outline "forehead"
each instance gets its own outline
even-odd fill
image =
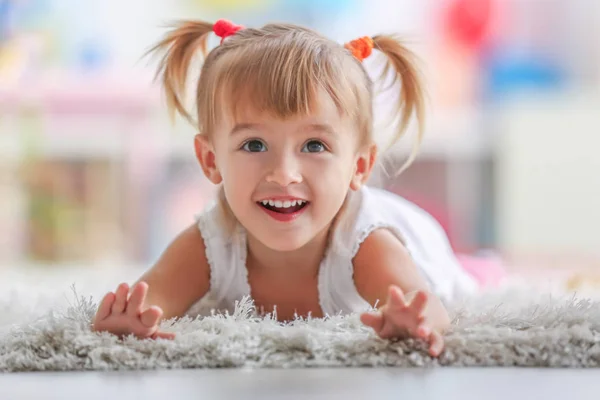
[[[340,110],[331,97],[324,90],[318,90],[312,98],[310,104],[304,109],[295,110],[296,112],[283,113],[275,107],[266,107],[253,99],[252,93],[248,92],[235,98],[222,102],[223,106],[221,110],[221,120],[228,126],[233,126],[237,124],[250,123],[263,123],[267,122],[285,124],[301,124],[309,126],[328,125],[335,128],[341,125],[349,123],[349,116]]]

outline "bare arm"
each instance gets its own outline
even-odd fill
[[[394,286],[400,289],[407,303],[412,303],[419,292],[427,292],[427,300],[424,311],[424,315],[432,330],[443,332],[450,324],[448,313],[439,298],[428,290],[426,282],[417,269],[404,245],[389,231],[384,229],[380,229],[373,232],[363,243],[353,261],[355,284],[360,295],[373,306],[377,303],[378,308],[384,307],[389,298],[390,286]]]
[[[154,306],[162,307],[164,319],[181,316],[198,300],[208,292],[210,283],[210,270],[205,253],[205,245],[197,226],[194,224],[179,234],[167,248],[153,267],[140,277],[138,282],[146,282],[148,286],[148,291],[145,302],[143,307]]]
[[[173,339],[176,333],[163,331],[159,327],[161,319],[168,319],[181,316],[199,299],[209,290],[210,269],[205,254],[205,246],[197,226],[191,226],[182,232],[168,247],[154,266],[148,271],[130,288],[127,283],[121,283],[115,293],[109,292],[104,296],[92,321],[91,326],[92,331],[105,331],[120,336],[132,334],[139,338],[150,338]]]

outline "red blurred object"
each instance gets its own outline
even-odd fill
[[[459,42],[471,48],[479,48],[484,41],[489,31],[492,17],[493,5],[493,0],[451,0],[449,5],[443,16],[443,22],[446,33]]]

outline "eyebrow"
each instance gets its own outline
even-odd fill
[[[335,135],[335,131],[332,126],[328,124],[314,123],[316,124],[311,124],[306,127],[305,130],[310,131],[318,131],[324,133],[328,135]]]

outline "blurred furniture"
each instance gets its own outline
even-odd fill
[[[573,262],[578,259],[589,257],[600,257],[600,157],[600,98],[597,94],[581,91],[577,93],[567,93],[544,96],[526,97],[519,101],[515,101],[498,115],[497,128],[501,133],[497,138],[496,192],[498,245],[508,253],[518,256],[552,255],[556,257],[572,257]]]
[[[212,196],[213,189],[203,177],[193,153],[193,128],[181,121],[171,125],[156,87],[141,79],[104,76],[70,77],[31,83],[27,88],[0,91],[0,192],[2,220],[0,263],[30,262],[41,263],[145,263],[156,258],[177,232],[190,222]],[[425,138],[416,163],[397,179],[385,179],[385,186],[417,203],[438,218],[448,233],[458,251],[472,250],[492,243],[492,238],[483,231],[491,231],[493,217],[486,208],[486,195],[492,188],[488,180],[491,151],[481,131],[478,110],[463,108],[432,113],[429,118]],[[393,156],[401,161],[408,155],[410,141],[406,139]]]

